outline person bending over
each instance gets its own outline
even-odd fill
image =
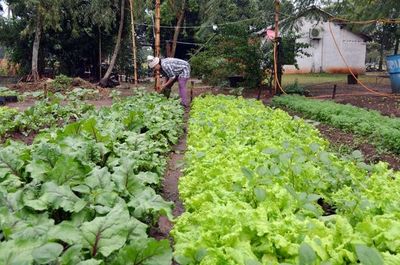
[[[190,77],[190,67],[189,63],[183,60],[174,58],[163,58],[163,59],[156,57],[148,56],[147,60],[150,68],[154,70],[160,70],[161,72],[166,78],[161,87],[161,90],[164,95],[169,98],[171,91],[172,86],[178,81],[179,89],[179,94],[181,99],[181,103],[186,109],[189,105],[187,94],[187,82]]]

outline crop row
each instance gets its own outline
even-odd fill
[[[53,98],[48,100],[42,100],[34,105],[21,112],[19,112],[14,109],[4,107],[0,107],[0,140],[7,138],[8,135],[14,132],[18,132],[27,135],[32,131],[36,132],[49,127],[59,127],[83,117],[85,114],[94,110],[94,106],[77,100],[70,102],[66,104],[62,104],[60,99]]]
[[[63,128],[38,135],[33,145],[29,146],[11,141],[0,149],[0,264],[45,264],[82,265],[100,264],[171,265],[172,255],[168,240],[157,241],[148,237],[148,230],[162,214],[172,218],[171,211],[172,204],[163,200],[157,193],[166,164],[165,156],[172,144],[176,143],[182,130],[182,118],[183,112],[177,100],[168,101],[158,94],[141,94],[116,103],[110,108],[104,108],[86,118],[68,125]]]
[[[343,159],[327,151],[328,144],[311,125],[298,118],[294,119],[283,111],[266,108],[259,102],[220,96],[216,97],[209,96],[194,102],[189,123],[188,148],[186,155],[187,167],[179,185],[180,194],[187,211],[178,219],[172,232],[175,242],[175,256],[180,265],[191,264],[213,265],[218,264],[234,265],[281,264],[329,264],[333,265],[354,264],[400,264],[400,205],[397,199],[400,195],[400,174],[389,170],[386,164],[365,165],[358,151]]]
[[[400,155],[400,119],[384,116],[378,112],[373,110],[368,110],[349,105],[340,104],[330,101],[320,101],[298,96],[285,96],[283,97],[278,97],[273,100],[274,105],[278,106],[282,106],[300,113],[306,117],[331,125],[335,127],[349,131],[360,135],[369,137],[372,141],[382,148],[390,150]]]

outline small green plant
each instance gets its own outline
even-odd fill
[[[79,88],[75,88],[71,91],[66,93],[68,94],[67,95],[68,99],[73,100],[77,100],[75,99],[82,100],[99,99],[99,92],[98,90],[88,89],[77,87]]]
[[[112,90],[110,94],[110,96],[113,100],[117,100],[120,99],[121,93],[120,91],[116,90]]]
[[[0,96],[4,97],[9,96],[18,96],[18,92],[16,91],[11,90],[5,87],[0,87]]]
[[[69,76],[62,75],[57,75],[52,83],[52,85],[56,91],[64,91],[70,87],[72,86],[73,78],[67,77]]]
[[[309,91],[305,90],[305,88],[303,86],[299,85],[297,78],[296,80],[293,84],[289,85],[285,88],[285,92],[288,94],[308,95],[309,93]]]

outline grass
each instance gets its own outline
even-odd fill
[[[283,75],[282,79],[283,87],[288,85],[293,84],[297,81],[299,85],[313,85],[325,83],[334,83],[343,84],[347,83],[347,74],[337,74],[320,73],[316,74],[289,74]],[[375,75],[360,75],[359,78],[363,83],[375,85],[377,80]],[[382,79],[377,79],[379,84],[389,85],[391,81],[387,78]]]

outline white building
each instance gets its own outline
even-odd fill
[[[330,73],[342,73],[349,74],[349,70],[340,53],[341,52],[345,60],[353,72],[358,74],[365,73],[366,49],[366,43],[369,39],[368,37],[352,32],[342,24],[322,20],[318,21],[313,21],[309,19],[302,19],[299,25],[299,29],[297,33],[300,37],[295,41],[298,43],[304,43],[310,46],[303,50],[311,56],[298,55],[296,59],[299,70],[293,65],[284,65],[285,73],[319,73],[323,72]],[[338,47],[334,44],[336,39]],[[329,22],[331,27],[329,27]]]

